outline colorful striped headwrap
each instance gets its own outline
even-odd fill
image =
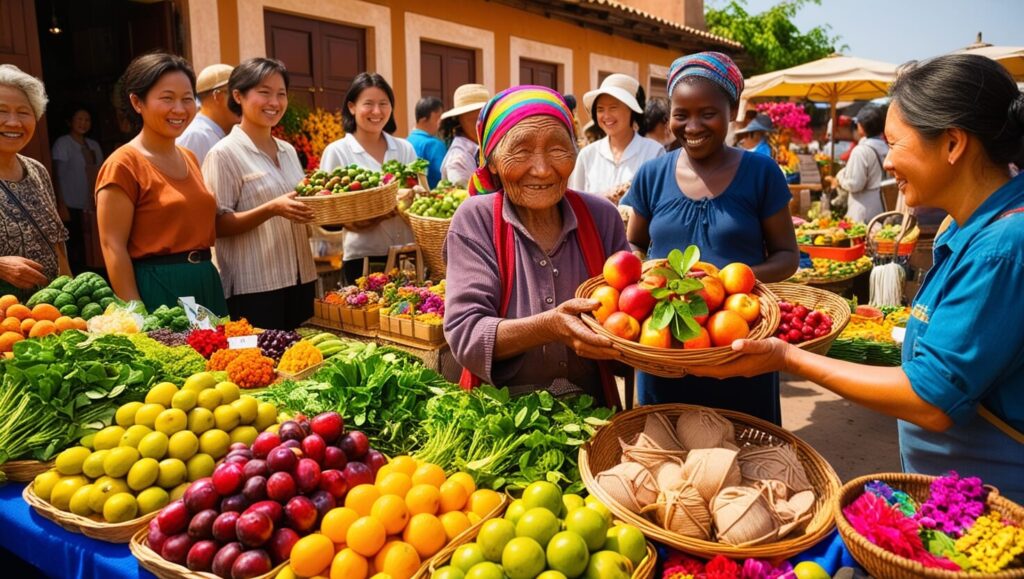
[[[501,188],[496,176],[487,168],[487,160],[503,137],[524,118],[540,115],[546,115],[558,119],[567,129],[575,146],[574,126],[572,113],[559,93],[547,87],[528,85],[522,85],[507,89],[492,97],[480,112],[476,126],[479,140],[479,166],[469,184],[469,195],[492,193]]]
[[[696,76],[706,78],[722,88],[730,97],[734,103],[738,101],[744,87],[744,81],[742,73],[730,57],[718,52],[707,51],[680,57],[673,62],[669,70],[667,90],[670,96],[678,84],[685,77]]]

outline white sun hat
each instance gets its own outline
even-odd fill
[[[583,97],[584,108],[588,111],[592,111],[594,103],[599,95],[606,94],[622,102],[632,110],[640,115],[644,112],[635,98],[639,88],[639,82],[631,76],[619,73],[615,73],[606,77],[599,88],[585,93]]]
[[[465,113],[482,109],[486,104],[490,100],[491,96],[487,88],[481,84],[466,84],[460,86],[455,90],[453,100],[453,108],[445,112],[441,115],[441,119],[456,117]]]

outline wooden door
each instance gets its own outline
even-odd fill
[[[558,91],[560,90],[558,74],[558,67],[556,64],[521,58],[520,61],[520,76],[519,80],[520,84],[524,84],[544,86],[552,89]]]
[[[663,98],[667,100],[668,99],[667,88],[667,79],[656,77],[649,77],[649,89],[646,96],[648,100],[655,97]]]
[[[470,49],[421,41],[421,97],[433,96],[439,98],[444,104],[445,109],[453,108],[453,98],[455,89],[464,84],[476,83],[476,54],[474,50]]]
[[[355,76],[366,69],[366,47],[365,30],[341,25],[267,11],[265,15],[265,31],[268,56],[281,60],[288,69],[290,80],[290,99],[310,107],[319,107],[329,110],[336,110],[342,105],[345,94]]]
[[[14,65],[27,73],[39,78],[43,77],[37,28],[35,4],[32,0],[0,0],[0,62]],[[46,116],[38,121],[34,136],[21,153],[40,161],[49,168],[50,164],[49,141],[47,134]]]

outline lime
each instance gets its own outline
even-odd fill
[[[462,570],[451,566],[445,566],[439,569],[438,569],[431,575],[431,579],[464,579],[465,575]]]
[[[582,537],[570,531],[564,531],[556,534],[548,544],[546,551],[547,562],[548,568],[561,572],[567,577],[578,577],[585,571],[589,557],[589,551],[586,543]]]
[[[157,404],[144,404],[135,414],[135,424],[147,426],[153,428],[158,415],[166,409],[163,405]]]
[[[189,488],[189,483],[184,482],[170,490],[169,495],[170,501],[175,501],[182,498],[183,494]]]
[[[165,489],[171,489],[186,481],[187,477],[187,469],[185,463],[179,459],[169,458],[159,462],[159,474],[156,482],[161,487]]]
[[[631,564],[624,556],[612,551],[599,551],[591,555],[583,576],[586,579],[630,579],[632,573]]]
[[[476,564],[486,561],[482,547],[476,543],[468,543],[458,547],[453,554],[451,560],[451,565],[455,568],[465,573]]]
[[[162,382],[152,387],[145,397],[146,404],[159,404],[165,407],[170,407],[173,396],[178,392],[177,386],[169,382]]]
[[[523,492],[522,499],[527,510],[535,508],[546,508],[555,516],[560,515],[562,508],[562,494],[559,488],[555,485],[549,482],[543,481],[540,481],[529,484]]]
[[[169,494],[165,490],[158,487],[151,487],[144,490],[137,495],[137,501],[140,516],[148,514],[161,509],[170,502]]]
[[[504,518],[515,524],[527,510],[522,500],[523,499],[517,499],[510,504],[506,510]]]
[[[88,484],[88,479],[82,475],[65,476],[55,484],[50,495],[50,503],[56,508],[63,511],[68,511],[71,498],[77,490]]]
[[[536,579],[568,579],[564,574],[558,571],[554,570],[548,570],[538,575]]]
[[[122,426],[109,426],[97,432],[93,439],[93,448],[97,450],[111,449],[118,446],[122,437],[126,431]]]
[[[646,539],[640,530],[630,525],[623,525],[619,524],[607,531],[604,549],[615,551],[624,556],[631,561],[635,568],[647,555],[647,546]]]
[[[153,431],[150,427],[143,425],[134,425],[129,427],[125,430],[123,435],[120,439],[119,446],[126,446],[134,448],[138,448],[138,445],[141,443],[142,439]]]
[[[475,564],[465,575],[465,579],[504,579],[504,574],[500,566],[490,561]]]
[[[131,467],[140,457],[138,452],[135,448],[127,446],[121,446],[110,450],[103,463],[105,475],[115,478],[124,477],[129,471]]]
[[[244,425],[250,425],[256,420],[258,413],[258,408],[259,404],[256,399],[248,395],[244,395],[229,404],[238,411],[240,423]]]
[[[237,409],[229,405],[222,405],[215,408],[213,411],[216,428],[228,432],[232,430],[240,424],[240,415]]]
[[[481,547],[485,559],[492,562],[499,562],[505,545],[511,540],[516,537],[516,526],[504,519],[492,519],[483,523],[477,537],[477,544]]]
[[[215,462],[211,455],[199,453],[187,460],[186,465],[187,469],[188,481],[191,482],[211,475],[215,467]]]
[[[574,509],[582,507],[586,504],[583,498],[576,494],[566,494],[562,496],[563,510],[562,508],[561,517],[563,518]]]
[[[561,525],[556,516],[549,509],[539,507],[527,510],[515,525],[515,532],[517,537],[529,537],[538,542],[542,547],[546,547],[548,543],[555,534],[559,532]]]
[[[257,430],[251,426],[238,426],[229,433],[231,443],[241,442],[247,446],[250,446],[255,440],[258,435]]]
[[[69,509],[71,513],[81,516],[86,517],[90,516],[93,512],[89,505],[89,497],[94,485],[92,484],[86,484],[74,492],[69,502]]]
[[[572,511],[565,517],[565,526],[566,530],[576,533],[583,538],[591,552],[600,550],[604,545],[608,528],[607,522],[598,511],[588,508],[580,508]]]
[[[65,475],[74,475],[82,473],[84,462],[89,458],[92,453],[89,449],[82,446],[77,446],[65,450],[58,454],[55,460],[55,467],[58,473]]]
[[[533,539],[526,537],[517,537],[508,542],[502,552],[501,562],[503,571],[511,579],[532,579],[545,569],[545,553],[543,548]]]
[[[223,396],[218,390],[211,388],[199,392],[197,402],[198,406],[212,411],[221,404]]]
[[[227,433],[222,430],[216,429],[205,431],[199,438],[199,451],[211,456],[215,459],[219,459],[225,455],[231,442],[230,437]]]
[[[277,423],[277,409],[273,404],[266,402],[262,402],[258,404],[257,416],[253,425],[258,431],[262,432],[271,426]]]
[[[593,495],[588,495],[585,499],[585,505],[597,511],[603,515],[610,527],[612,523],[612,515],[610,510]]]
[[[115,494],[129,492],[130,490],[126,483],[123,479],[104,476],[99,479],[93,484],[93,488],[89,498],[89,505],[92,511],[98,513],[102,513],[104,505],[107,499]]]

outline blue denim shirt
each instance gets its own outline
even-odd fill
[[[947,432],[933,433],[904,421],[899,422],[901,453],[905,471],[937,475],[953,468],[965,475],[977,475],[1016,502],[1024,501],[1024,447],[976,414],[980,403],[1017,430],[1024,431],[1024,307],[1021,303],[1021,293],[1024,288],[1024,214],[1003,215],[1008,211],[1024,206],[1024,175],[1020,175],[993,193],[963,225],[954,224],[935,242],[934,263],[914,301],[903,348],[903,368],[915,392],[926,401],[944,411],[955,423]]]

